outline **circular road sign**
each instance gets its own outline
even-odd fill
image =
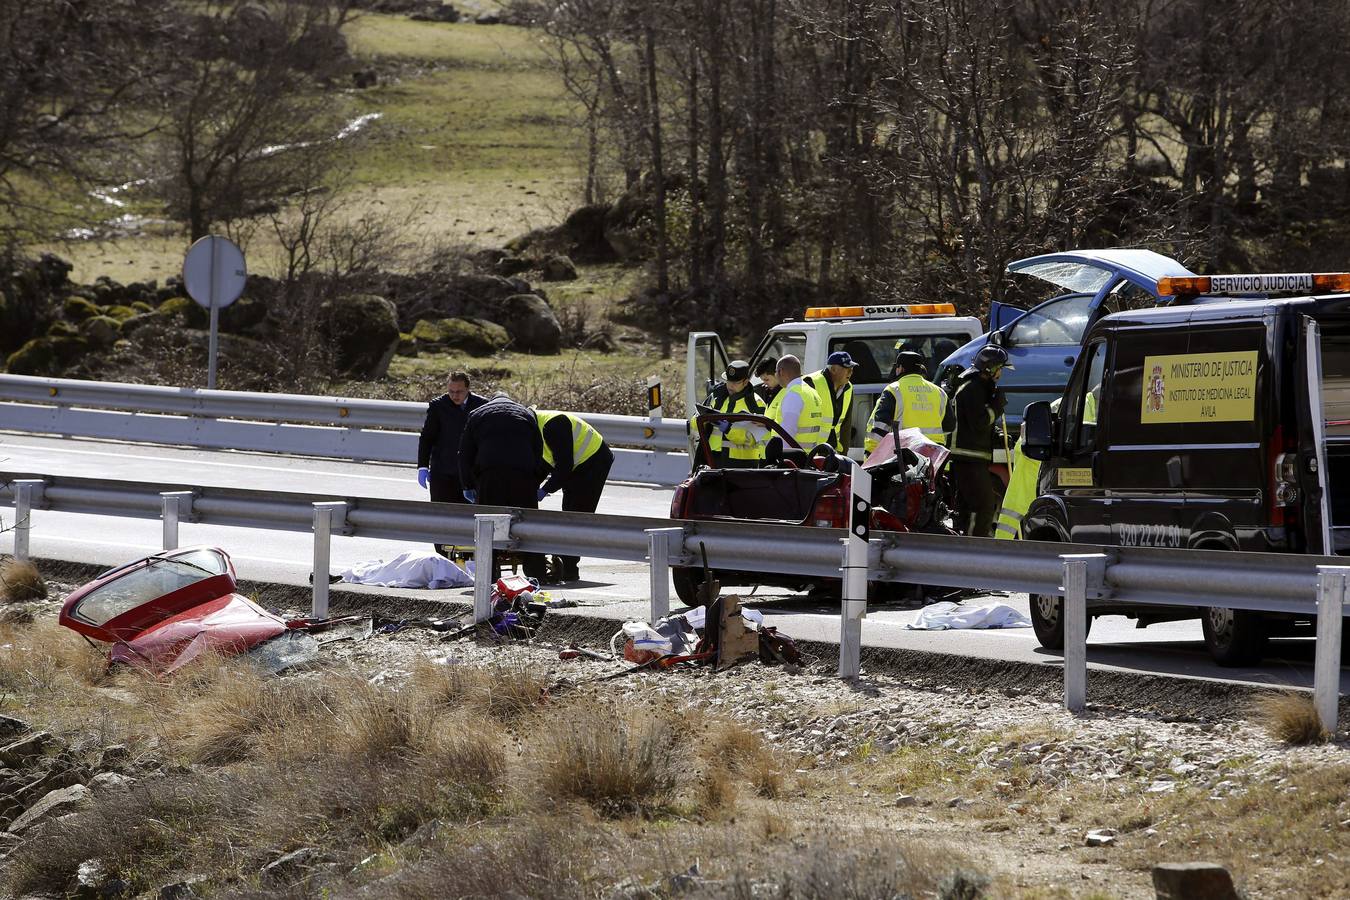
[[[247,275],[243,253],[235,243],[224,237],[208,235],[195,242],[188,251],[183,267],[183,278],[188,295],[200,305],[208,309],[226,307],[235,301],[244,291]]]

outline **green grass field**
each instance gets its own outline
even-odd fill
[[[368,13],[349,26],[347,35],[353,56],[377,70],[381,82],[373,89],[345,91],[351,117],[372,113],[381,115],[355,143],[346,214],[353,217],[374,211],[411,224],[416,237],[427,243],[499,246],[521,232],[558,221],[578,202],[580,178],[577,133],[570,127],[574,111],[556,75],[550,71],[538,35],[519,27],[415,22],[399,17]],[[102,274],[124,281],[164,278],[178,271],[188,238],[174,226],[151,226],[141,235],[116,240],[55,243],[34,249],[55,251],[75,263],[74,279],[87,282]],[[259,229],[245,247],[251,271],[272,275],[274,249],[265,230]]]

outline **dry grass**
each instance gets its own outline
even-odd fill
[[[654,815],[670,807],[676,791],[687,734],[675,710],[658,706],[641,707],[586,699],[561,710],[546,722],[535,746],[541,788],[548,797],[583,801],[605,816]]]
[[[1260,697],[1253,703],[1253,711],[1256,719],[1272,737],[1288,745],[1305,745],[1325,742],[1329,736],[1321,721],[1311,697],[1305,694],[1283,692]]]
[[[784,787],[784,766],[758,735],[738,723],[718,721],[712,725],[701,755],[709,767],[721,767],[748,780],[758,796],[775,799],[782,795]]]
[[[72,694],[106,681],[108,674],[107,660],[103,651],[86,643],[80,636],[50,620],[40,620],[32,623],[9,623],[0,627],[0,691],[43,695],[54,701],[61,695]]]
[[[603,837],[590,828],[554,818],[524,819],[504,827],[478,829],[415,863],[380,884],[382,895],[409,900],[440,900],[448,895],[447,886],[453,885],[453,897],[466,899],[550,897],[559,900],[579,900],[597,895],[590,889],[594,875],[587,869]]]
[[[499,722],[510,723],[541,707],[548,698],[548,680],[537,671],[523,665],[503,664],[481,668],[457,665],[438,665],[421,661],[413,673],[409,688],[431,703],[453,708],[467,707]]]
[[[0,602],[9,603],[19,603],[45,599],[48,595],[47,586],[36,566],[29,561],[22,561],[12,558],[7,558],[0,562]]]

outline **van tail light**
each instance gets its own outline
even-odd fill
[[[1270,521],[1272,525],[1287,526],[1297,521],[1296,506],[1300,497],[1298,481],[1299,457],[1293,449],[1285,445],[1283,427],[1278,425],[1271,437],[1270,450],[1272,459],[1270,477],[1269,505]]]
[[[848,491],[838,486],[834,486],[822,492],[817,498],[815,506],[811,514],[812,525],[818,527],[848,528]]]

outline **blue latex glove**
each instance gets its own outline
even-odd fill
[[[478,501],[478,492],[473,489],[466,489],[462,491],[465,498],[470,504],[476,504]]]
[[[542,487],[538,488],[537,500],[542,501],[547,497],[549,493],[546,488]]]
[[[417,471],[417,479],[420,487],[424,489],[428,488],[429,468],[425,467],[420,467]]]
[[[727,435],[731,427],[731,423],[727,421],[719,421],[715,426],[721,433],[723,436]]]

